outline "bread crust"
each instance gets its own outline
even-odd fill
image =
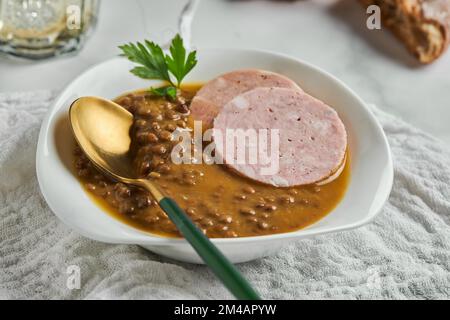
[[[450,0],[359,0],[364,6],[377,5],[381,8],[382,23],[387,27],[402,41],[410,52],[422,63],[431,63],[441,56],[450,44]]]

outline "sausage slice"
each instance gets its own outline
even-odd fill
[[[221,156],[227,165],[241,174],[259,182],[281,187],[286,187],[310,184],[322,181],[338,172],[344,163],[347,145],[347,136],[345,128],[336,111],[321,101],[299,90],[293,89],[273,88],[257,88],[237,96],[223,107],[214,121],[214,139],[221,139],[223,147]],[[260,151],[272,156],[270,151],[272,147],[272,139],[270,135],[266,135],[268,143],[266,149],[259,147],[256,142],[251,143],[248,137],[238,137],[235,141],[234,150],[226,150],[227,129],[254,129],[257,133],[261,129],[278,129],[279,134],[278,163],[278,171],[268,174],[261,169],[270,166],[261,161]],[[246,163],[242,164],[237,163],[238,140],[245,141]],[[255,151],[258,155],[258,162],[252,164],[248,155]],[[272,158],[271,163],[276,163],[278,159]],[[226,158],[230,151],[232,156]]]
[[[295,89],[301,91],[303,90],[292,80],[282,75],[272,72],[254,69],[247,69],[230,72],[222,75],[208,82],[198,91],[191,104],[191,114],[195,120],[203,120],[203,127],[211,127],[214,117],[219,113],[223,106],[235,97],[240,94],[258,87],[281,87]]]

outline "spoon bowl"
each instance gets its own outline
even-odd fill
[[[100,169],[118,180],[125,178],[131,179],[136,178],[132,169],[129,153],[131,142],[129,134],[133,121],[133,115],[116,103],[101,98],[93,97],[83,97],[74,101],[71,106],[69,112],[69,117],[75,137],[78,143],[83,149],[86,155]]]

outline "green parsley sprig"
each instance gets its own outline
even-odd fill
[[[197,64],[196,51],[187,53],[182,39],[178,33],[172,40],[169,53],[165,55],[161,47],[153,42],[146,40],[142,43],[138,41],[136,44],[130,43],[118,47],[122,50],[122,55],[138,65],[129,71],[139,77],[145,79],[162,80],[170,84],[157,88],[150,88],[152,93],[159,96],[164,96],[173,99],[176,97],[177,90],[180,86],[182,81],[185,77]]]

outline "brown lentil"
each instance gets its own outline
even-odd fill
[[[240,212],[245,215],[256,215],[256,211],[250,208],[243,208],[239,210],[241,211]]]
[[[294,197],[286,195],[282,196],[279,199],[281,203],[285,203],[290,204],[294,203],[295,201]]]
[[[170,141],[172,139],[172,135],[171,132],[170,132],[166,130],[159,132],[159,136],[162,140],[166,141]]]
[[[277,206],[273,205],[267,205],[269,206],[265,206],[265,210],[268,211],[273,211],[277,210]]]
[[[253,187],[249,186],[245,186],[243,189],[243,191],[249,194],[253,194],[255,193],[255,189]]]

